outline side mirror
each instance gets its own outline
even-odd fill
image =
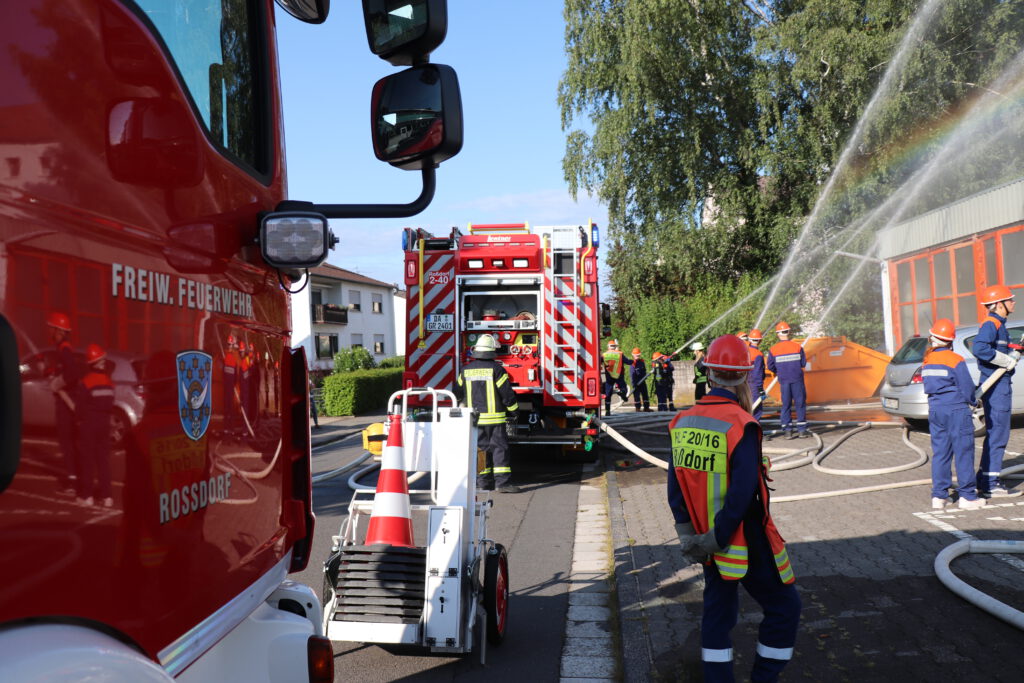
[[[378,159],[407,170],[431,168],[460,152],[463,141],[462,108],[457,75],[451,67],[438,64],[424,64],[383,78],[374,85],[371,104],[371,120],[374,150]]]
[[[364,23],[371,52],[395,66],[407,66],[428,61],[430,53],[446,38],[447,24],[446,0],[363,0]]]
[[[610,331],[611,321],[611,308],[609,304],[605,303],[600,304],[601,315],[601,319],[602,325],[607,326]]]
[[[329,13],[330,0],[276,0],[278,5],[285,11],[294,17],[302,21],[313,24],[319,24],[325,21]]]
[[[329,228],[327,218],[320,214],[309,212],[276,212],[266,214],[261,218],[259,237],[262,256],[269,265],[277,269],[290,270],[316,267],[326,259],[329,250],[335,246],[337,240]]]

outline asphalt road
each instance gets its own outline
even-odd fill
[[[547,453],[536,451],[515,456],[513,463],[514,481],[524,489],[519,494],[494,494],[495,503],[489,516],[487,536],[506,547],[509,553],[509,624],[506,638],[499,647],[487,646],[485,667],[480,662],[479,649],[462,656],[434,655],[419,649],[346,642],[335,642],[335,681],[499,681],[552,680],[558,676],[568,606],[567,579],[570,570],[579,485],[579,466],[554,462]],[[292,577],[311,586],[319,594],[322,588],[322,566],[330,552],[331,536],[337,534],[352,495],[346,475],[315,485],[313,496],[317,518],[315,550],[306,571]],[[313,450],[313,474],[325,472],[353,461],[363,452],[360,440],[356,437]],[[417,544],[425,535],[425,519],[414,512],[414,530]],[[374,475],[370,474],[362,483],[374,484]],[[428,503],[414,495],[412,503]]]

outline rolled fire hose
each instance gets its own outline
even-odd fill
[[[1024,630],[1024,613],[974,588],[955,576],[950,568],[951,562],[959,556],[969,553],[1024,553],[1024,542],[1011,540],[993,540],[989,541],[965,539],[949,545],[936,556],[934,563],[934,571],[941,582],[948,588],[962,598],[1019,629]]]

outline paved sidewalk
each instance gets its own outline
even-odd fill
[[[933,565],[938,552],[961,538],[1024,541],[1024,498],[1009,499],[981,510],[933,512],[930,507],[930,487],[922,485],[857,494],[772,504],[772,514],[787,541],[803,606],[795,656],[782,680],[845,681],[1021,681],[1019,656],[1024,640],[1023,632],[952,593],[937,579]],[[683,567],[665,494],[666,472],[622,451],[606,450],[605,460],[622,648],[623,681],[701,681],[700,645],[703,575],[699,566]],[[966,555],[955,560],[950,567],[961,580],[1018,610],[1024,610],[1024,555]],[[852,436],[821,464],[843,470],[879,468],[912,462],[916,456],[902,441],[899,428],[875,428]],[[873,476],[839,476],[822,473],[809,466],[774,473],[772,498],[926,479],[930,479],[930,463],[904,472]],[[739,623],[733,631],[737,681],[749,677],[761,614],[757,604],[741,590]],[[1024,428],[1013,428],[1004,467],[1024,463]],[[666,446],[664,437],[635,433],[640,446]],[[911,433],[911,441],[931,456],[927,434]],[[807,441],[766,441],[767,448],[803,447]],[[836,442],[846,429],[822,433],[826,445]]]

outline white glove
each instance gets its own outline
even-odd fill
[[[696,537],[696,544],[705,554],[710,555],[719,552],[723,549],[718,543],[713,529]]]
[[[686,522],[684,523],[676,523],[674,526],[683,552],[685,553],[693,546],[695,537],[695,530],[691,522]]]
[[[705,533],[695,536],[693,544],[688,550],[684,551],[684,556],[693,563],[703,563],[709,560],[709,556],[722,550],[715,538],[714,531],[711,530]]]
[[[995,365],[1009,370],[1013,369],[1017,361],[1018,360],[1011,355],[996,351],[994,357],[990,362]]]

